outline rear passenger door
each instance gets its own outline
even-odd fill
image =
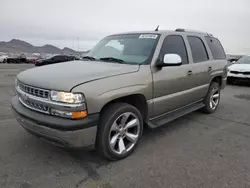
[[[209,87],[210,77],[212,70],[212,62],[209,57],[209,55],[205,41],[204,37],[202,36],[197,36],[187,35],[187,39],[191,56],[190,59],[191,62],[190,67],[192,71],[192,73],[189,78],[192,82],[192,87],[194,91],[193,96],[191,96],[191,101],[197,101],[203,99],[206,94],[208,87]]]

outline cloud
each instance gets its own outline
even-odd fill
[[[31,41],[42,43],[52,42],[59,46],[64,45],[71,47],[74,39],[79,38],[82,48],[89,48],[106,35],[119,32],[138,30],[152,30],[159,24],[161,29],[187,28],[206,31],[212,33],[219,38],[228,52],[235,53],[250,53],[250,39],[249,35],[250,29],[250,13],[249,9],[250,5],[250,0],[219,0],[177,0],[173,1],[159,0],[150,1],[140,0],[70,0],[27,0],[23,1],[17,0],[1,0],[0,25],[1,27],[0,40],[7,40],[13,38],[25,38]]]

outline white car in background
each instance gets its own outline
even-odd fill
[[[6,63],[8,56],[4,55],[0,56],[0,63]]]
[[[244,56],[237,61],[237,62],[232,65],[228,67],[228,72],[227,81],[228,83],[239,82],[246,82],[250,83],[250,55],[246,55],[248,56]]]

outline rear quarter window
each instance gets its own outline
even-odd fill
[[[188,40],[191,50],[193,58],[194,63],[198,63],[206,61],[209,59],[207,51],[205,46],[201,38],[200,38],[196,36],[187,36]]]
[[[219,40],[215,38],[211,37],[205,37],[206,41],[207,42],[212,54],[214,59],[226,59],[226,55],[224,50]]]

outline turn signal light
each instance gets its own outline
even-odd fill
[[[72,112],[72,118],[77,119],[83,118],[87,116],[87,111],[80,111],[78,112]]]

